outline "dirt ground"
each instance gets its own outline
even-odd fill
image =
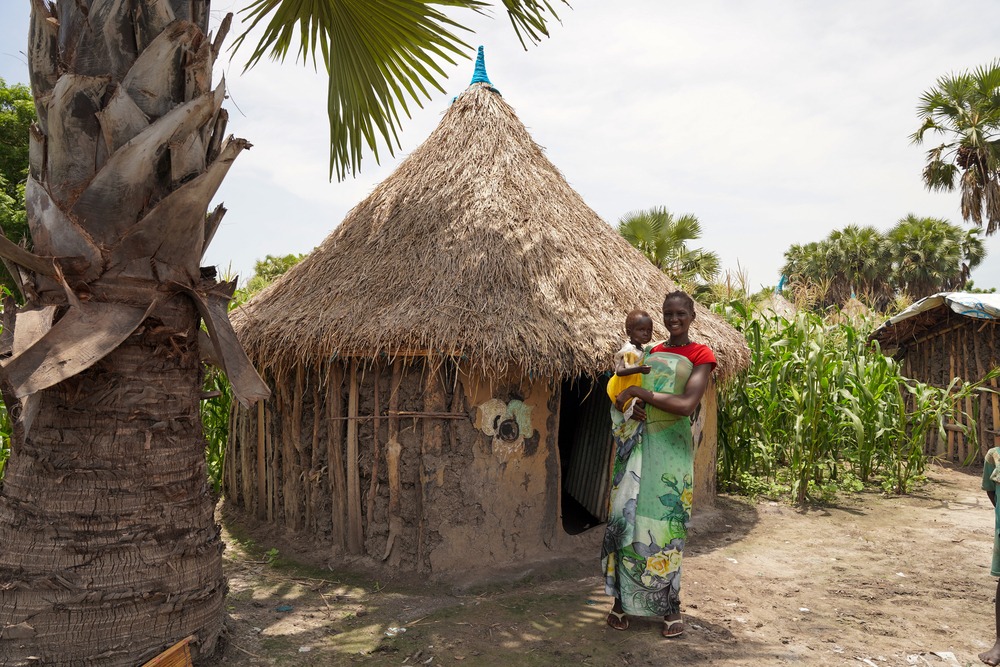
[[[845,665],[877,667],[980,664],[975,655],[992,645],[994,579],[989,576],[993,517],[989,501],[980,488],[980,471],[933,466],[928,472],[928,482],[908,497],[886,497],[871,492],[845,498],[835,505],[802,509],[765,500],[754,504],[738,498],[719,497],[717,510],[699,517],[688,543],[682,586],[682,607],[688,630],[679,639],[661,639],[657,622],[634,619],[628,632],[615,632],[603,622],[610,604],[598,575],[599,533],[585,561],[563,563],[528,573],[519,582],[462,591],[412,582],[388,581],[296,565],[283,543],[232,537],[240,530],[227,525],[226,565],[230,583],[228,636],[225,649],[211,665],[574,665],[698,665],[760,667],[778,665]]]

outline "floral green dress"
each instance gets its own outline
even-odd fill
[[[645,423],[623,419],[623,414],[612,407],[613,433],[616,444],[616,453],[613,467],[609,517],[602,550],[602,566],[607,594],[620,599],[625,613],[637,616],[663,616],[678,613],[681,565],[693,494],[693,451],[690,419],[647,406]],[[652,367],[651,372],[643,377],[642,387],[658,393],[682,394],[694,367],[688,356],[664,351],[648,352],[642,363]]]

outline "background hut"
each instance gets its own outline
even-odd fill
[[[794,318],[797,312],[796,306],[786,299],[782,293],[774,291],[761,301],[757,310],[762,314],[780,317],[790,321]]]
[[[664,338],[659,311],[672,283],[592,211],[548,160],[503,98],[486,82],[475,83],[452,103],[436,130],[308,257],[233,315],[235,327],[252,360],[275,392],[259,409],[235,412],[224,477],[226,502],[275,524],[333,545],[334,552],[380,559],[397,568],[479,579],[497,568],[565,554],[574,544],[569,534],[604,520],[611,449],[605,374],[623,338],[624,315],[636,306],[650,310]],[[739,333],[700,307],[691,337],[714,347],[720,378],[746,366],[749,353]],[[696,504],[711,504],[715,478],[715,385],[701,409]]]
[[[832,324],[848,324],[854,327],[862,325],[871,315],[871,309],[860,300],[853,294],[842,305],[833,307],[828,310],[827,321]]]
[[[872,333],[871,339],[879,341],[883,350],[901,360],[903,375],[934,386],[946,388],[955,377],[968,382],[978,382],[992,369],[1000,365],[1000,339],[997,322],[1000,317],[1000,295],[957,292],[943,292],[922,299],[891,318]],[[969,399],[963,409],[969,416],[978,415],[976,430],[981,451],[972,459],[981,461],[981,455],[988,449],[1000,445],[1000,396],[990,392],[981,392],[978,399]],[[950,424],[946,426],[947,437],[943,440],[935,430],[929,434],[925,452],[953,461],[965,462],[973,452],[960,424]],[[991,380],[992,389],[997,389],[997,380]]]

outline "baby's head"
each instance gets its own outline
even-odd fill
[[[653,322],[650,316],[646,311],[639,309],[635,309],[628,313],[625,323],[625,330],[631,342],[638,347],[644,346],[652,340]]]

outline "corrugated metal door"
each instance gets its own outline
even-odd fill
[[[608,513],[608,498],[610,478],[610,464],[613,451],[613,441],[611,437],[610,403],[603,382],[596,382],[582,400],[563,407],[569,414],[561,414],[560,427],[573,428],[572,444],[564,485],[564,491],[601,522],[606,521]]]

